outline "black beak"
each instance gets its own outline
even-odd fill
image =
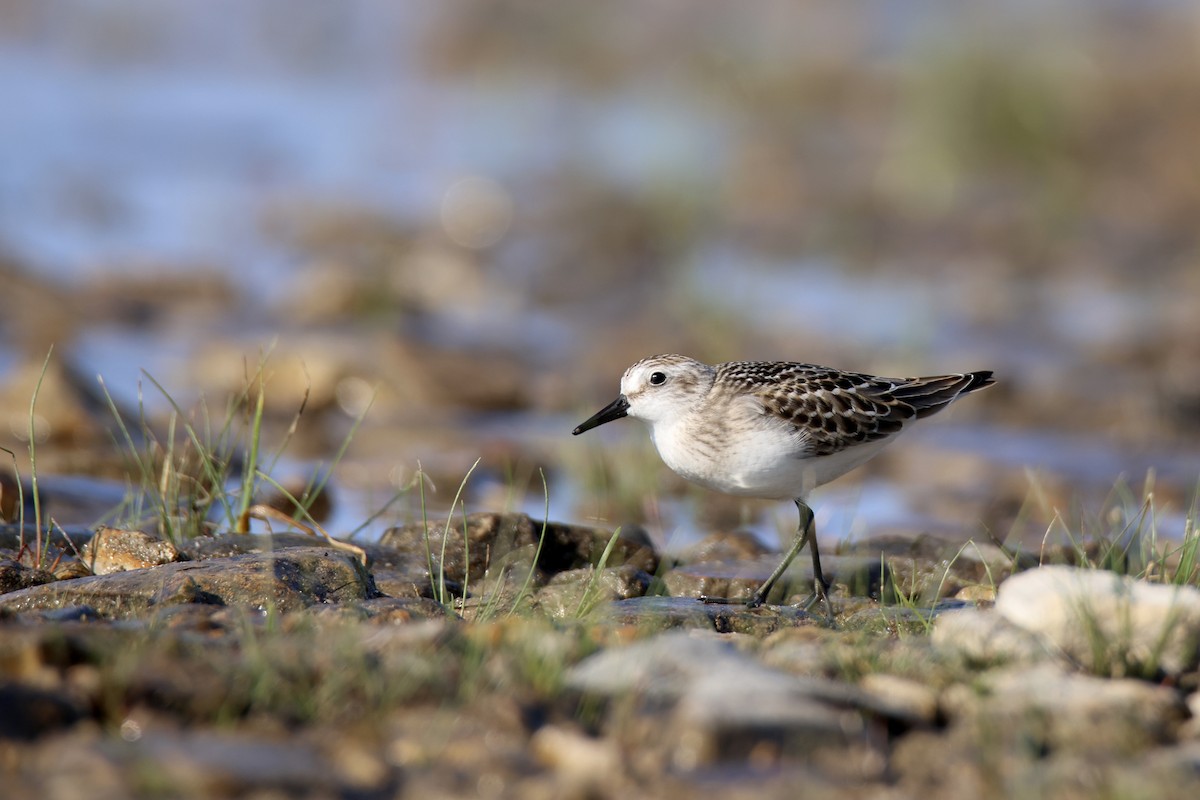
[[[622,395],[578,426],[572,431],[573,435],[578,435],[608,422],[628,416],[629,403],[625,396]]]

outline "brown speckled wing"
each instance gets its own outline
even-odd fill
[[[780,417],[803,431],[814,456],[829,455],[859,444],[883,440],[898,433],[907,422],[936,413],[962,394],[992,384],[991,373],[956,374],[921,378],[895,379],[842,371],[810,364],[774,362],[732,362],[718,366],[716,386],[735,392],[753,394],[762,404],[764,413]]]

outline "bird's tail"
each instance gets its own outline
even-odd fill
[[[909,379],[892,390],[893,397],[913,407],[917,419],[923,418],[939,411],[961,396],[987,387],[995,383],[991,371],[978,371],[976,372]]]

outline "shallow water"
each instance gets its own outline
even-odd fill
[[[205,270],[227,276],[242,298],[234,307],[146,330],[110,319],[92,321],[56,351],[85,376],[100,374],[119,403],[165,412],[167,401],[146,386],[143,370],[161,381],[184,407],[211,387],[196,380],[193,360],[206,342],[233,340],[252,352],[309,332],[366,336],[383,325],[397,337],[464,352],[495,346],[521,355],[532,382],[548,375],[556,398],[531,409],[463,412],[399,436],[394,450],[361,458],[360,467],[379,472],[379,488],[346,481],[333,529],[352,530],[394,473],[442,457],[461,474],[486,447],[520,442],[530,460],[551,465],[575,443],[567,434],[577,419],[560,411],[606,401],[620,370],[605,358],[608,347],[630,354],[688,347],[698,354],[819,360],[883,372],[994,368],[1012,398],[1035,397],[1021,421],[992,422],[1006,404],[983,398],[976,409],[914,435],[926,446],[969,453],[995,471],[1041,471],[1101,493],[1122,477],[1136,485],[1149,471],[1179,495],[1193,493],[1200,471],[1194,430],[1147,436],[1137,449],[1111,444],[1104,429],[1077,427],[1069,393],[1051,410],[1035,391],[1046,385],[1097,385],[1116,429],[1135,415],[1113,386],[1137,399],[1149,368],[1165,374],[1175,361],[1147,367],[1143,355],[1181,338],[1175,320],[1189,316],[1186,280],[1119,282],[1077,263],[1038,265],[948,247],[933,269],[919,263],[926,253],[883,252],[858,265],[813,234],[782,244],[722,218],[742,210],[738,181],[782,140],[806,158],[776,161],[812,173],[811,195],[795,202],[798,228],[827,202],[814,152],[833,158],[899,144],[896,139],[857,143],[854,116],[777,121],[772,81],[843,66],[838,58],[852,58],[860,77],[905,91],[905,69],[921,73],[931,45],[983,10],[937,11],[937,25],[887,3],[870,4],[858,15],[803,18],[813,49],[802,57],[761,25],[735,29],[721,40],[724,68],[704,73],[711,32],[701,15],[680,30],[674,69],[650,57],[644,79],[629,80],[620,47],[593,46],[562,71],[509,52],[480,68],[471,61],[496,42],[472,30],[473,12],[429,4],[356,3],[342,13],[318,3],[263,2],[168,7],[136,2],[104,7],[68,1],[9,10],[0,43],[0,92],[11,110],[0,132],[0,243],[26,269],[59,282],[66,294],[96,276]],[[508,211],[495,245],[462,248],[479,278],[478,302],[467,302],[468,286],[433,308],[402,309],[380,322],[350,313],[336,322],[295,322],[290,298],[302,269],[331,256],[287,233],[315,209],[373,213],[418,242],[462,243],[452,193],[465,177],[484,182]],[[878,527],[940,524],[907,499],[914,483],[873,477],[825,488],[816,498],[822,533],[841,540]],[[633,217],[662,216],[644,230],[618,227],[611,237],[633,242],[604,256],[614,263],[575,262],[596,242],[570,243],[628,207]],[[711,527],[668,493],[660,501],[662,543],[687,543]],[[550,517],[573,520],[585,504],[569,476],[551,475]],[[788,531],[790,507],[756,513],[748,526],[772,544]],[[1080,53],[1050,25],[1035,43],[1067,55]],[[574,182],[613,201],[590,207],[560,186]],[[501,482],[489,477],[470,489],[468,500],[487,502]],[[948,232],[988,224],[987,216],[945,220]],[[513,497],[514,507],[541,515],[545,497]],[[22,355],[0,346],[0,377],[10,373]],[[1052,23],[1074,4],[1056,2],[1041,10]],[[449,431],[444,447],[424,435],[439,424]],[[839,36],[847,36],[857,55],[837,56]],[[378,424],[400,429],[403,406]],[[857,181],[857,158],[847,158],[846,182]],[[579,217],[554,215],[578,200]],[[745,100],[758,90],[769,99],[759,107]],[[886,174],[867,178],[886,195]],[[360,268],[351,259],[331,273]]]

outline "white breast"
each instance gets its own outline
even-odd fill
[[[673,424],[659,424],[651,426],[651,436],[664,463],[681,477],[712,489],[730,494],[768,499],[792,499],[806,497],[811,490],[840,476],[870,459],[886,444],[887,440],[858,445],[828,456],[810,456],[801,435],[784,426],[760,424],[738,426],[736,436],[731,433],[719,441],[711,437],[703,444],[690,431],[685,419]]]

